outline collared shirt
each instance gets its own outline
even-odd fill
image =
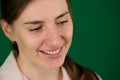
[[[0,80],[28,80],[21,72],[19,68],[18,67],[16,60],[16,57],[15,59],[14,55],[12,50],[10,54],[4,63],[0,68]],[[63,66],[62,68],[62,72],[63,76],[62,80],[71,80],[67,72]],[[95,74],[99,77],[99,80],[102,80],[99,75]]]
[[[4,63],[0,68],[0,80],[29,80],[22,74],[21,73],[21,72],[19,68],[18,67],[16,60],[14,56],[13,51],[12,51]],[[65,68],[62,67],[63,80],[71,80],[67,73],[67,70],[66,72]]]

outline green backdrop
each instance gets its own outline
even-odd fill
[[[71,0],[71,5],[73,13],[74,23],[74,36],[72,45],[69,52],[69,55],[73,60],[82,65],[88,67],[96,72],[105,80],[120,80],[120,75],[119,71],[120,65],[120,35],[119,37],[120,31],[120,1],[118,0]],[[0,65],[1,65],[9,53],[11,49],[10,46],[10,41],[6,38],[0,28]]]

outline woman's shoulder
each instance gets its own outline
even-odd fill
[[[19,80],[17,79],[21,80],[21,76],[18,66],[16,62],[16,60],[13,54],[13,51],[11,51],[11,52],[5,61],[0,68],[0,80]]]

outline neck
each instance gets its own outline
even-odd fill
[[[29,64],[29,65],[25,63],[27,62],[21,61],[18,59],[17,58],[18,65],[21,71],[21,75],[22,74],[29,80],[62,80],[62,71],[60,67],[56,68],[48,68],[50,69],[46,68],[43,68],[34,66]]]
[[[63,80],[61,78],[62,76],[60,68],[59,71],[55,71],[55,72],[51,70],[47,71],[45,70],[44,72],[40,71],[42,72],[33,72],[32,70],[28,72],[24,73],[26,72],[24,70],[23,75],[29,80]]]

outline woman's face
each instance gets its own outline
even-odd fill
[[[66,0],[32,0],[27,6],[16,21],[14,21],[13,28],[11,28],[12,32],[11,32],[13,40],[17,42],[19,49],[19,53],[18,60],[23,61],[25,64],[44,67],[48,68],[55,67],[60,67],[63,63],[66,55],[70,46],[72,38],[73,32],[73,26],[71,16],[67,5]]]

